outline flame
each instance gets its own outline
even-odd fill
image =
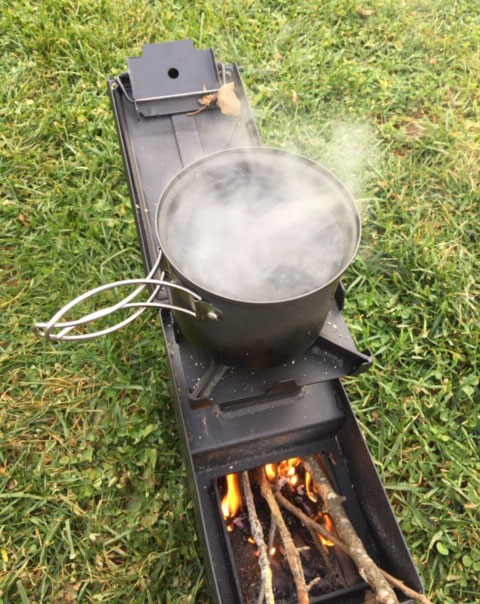
[[[325,513],[323,515],[323,523],[325,527],[325,529],[329,532],[333,534],[334,526],[334,524],[329,514]],[[327,546],[328,547],[333,547],[334,543],[331,541],[327,539],[320,534],[318,535],[323,545]]]
[[[233,518],[239,509],[242,503],[242,501],[237,474],[229,474],[226,476],[227,484],[227,491],[221,503],[222,511],[225,518]],[[229,531],[233,530],[233,526]]]
[[[295,457],[282,461],[279,465],[278,471],[282,475],[292,475],[296,472],[295,468],[301,463],[301,459],[299,457]]]
[[[265,471],[268,479],[272,481],[276,478],[277,470],[276,464],[266,464],[265,467]]]
[[[278,477],[284,477],[288,479],[290,485],[295,486],[298,481],[298,477],[296,472],[296,468],[301,462],[301,458],[295,457],[283,461],[278,464],[265,464],[265,470],[268,480],[273,481],[276,477],[278,473]]]
[[[270,556],[272,556],[274,555],[276,551],[276,547],[274,546],[272,546],[269,551]],[[255,545],[256,543],[253,537],[251,536],[250,535],[247,539],[248,542]],[[254,553],[257,557],[258,555],[258,550],[257,549]]]
[[[234,530],[234,523],[231,521],[235,516],[242,505],[242,498],[237,474],[226,474],[227,488],[226,493],[221,502],[221,506],[224,517],[227,521],[227,530],[230,532]],[[272,481],[278,476],[284,480],[283,484],[288,481],[288,483],[292,488],[292,492],[299,481],[301,477],[297,474],[296,468],[301,464],[301,458],[295,457],[277,463],[271,463],[264,466],[267,478]],[[310,473],[305,470],[305,493],[310,501],[315,503],[318,502],[317,492]],[[326,530],[333,535],[335,535],[335,529],[333,521],[330,515],[326,513],[319,512],[314,518],[322,521]],[[322,544],[327,547],[334,547],[334,543],[324,537],[319,532],[318,536]],[[276,551],[276,547],[271,547],[269,551],[271,557]],[[252,544],[256,543],[251,535],[247,541]],[[255,551],[253,555],[258,556],[258,551]]]
[[[268,479],[272,481],[276,478],[277,474],[281,477],[286,477],[292,484],[292,478],[296,476],[296,468],[301,462],[301,458],[295,457],[283,461],[278,464],[265,464],[265,471]],[[298,478],[293,478],[293,485],[298,481]]]
[[[306,492],[308,497],[311,501],[315,503],[318,501],[318,497],[315,494],[312,489],[312,478],[309,472],[307,470],[305,473],[305,482]]]

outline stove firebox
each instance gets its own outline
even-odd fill
[[[227,475],[310,454],[320,454],[327,462],[337,490],[346,498],[344,505],[348,515],[371,557],[384,569],[418,591],[423,591],[421,582],[341,382],[340,377],[366,371],[373,361],[370,352],[357,350],[341,315],[345,290],[339,285],[325,324],[316,342],[308,352],[281,366],[255,371],[222,366],[191,346],[178,329],[170,311],[164,310],[160,313],[171,377],[171,390],[209,583],[212,601],[218,604],[248,604],[250,596],[244,585],[236,547],[222,515],[221,501]],[[261,145],[236,64],[226,65],[216,61],[212,50],[195,50],[190,40],[144,45],[142,56],[128,59],[128,72],[109,79],[108,86],[146,271],[150,271],[158,254],[154,221],[156,204],[167,182],[185,166],[204,155],[230,147]],[[330,578],[331,587],[311,593],[311,603],[361,604],[367,585],[339,560],[336,577]],[[233,82],[242,107],[240,117],[226,117],[214,106],[192,115],[200,107],[198,99],[226,82]],[[412,601],[399,593],[399,600],[404,604]]]

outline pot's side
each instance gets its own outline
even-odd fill
[[[315,341],[327,316],[338,281],[338,279],[321,289],[302,297],[280,302],[260,303],[249,303],[230,300],[199,289],[182,276],[176,275],[179,282],[195,291],[222,313],[222,318],[217,321],[208,319],[200,320],[184,313],[174,312],[175,318],[182,333],[193,345],[210,353],[218,363],[253,369],[259,369],[282,364],[305,352]],[[188,295],[177,290],[172,290],[172,300],[175,305],[186,307],[190,305]]]

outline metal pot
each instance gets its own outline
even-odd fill
[[[163,308],[172,311],[182,332],[194,345],[207,351],[215,359],[224,364],[257,369],[280,364],[306,351],[316,339],[324,323],[339,279],[354,257],[360,241],[360,219],[354,200],[345,188],[329,171],[312,161],[298,155],[267,147],[249,147],[222,151],[205,157],[185,168],[172,179],[162,194],[157,206],[155,222],[160,249],[158,257],[146,279],[129,279],[103,285],[82,294],[64,306],[47,322],[36,322],[36,332],[53,341],[83,341],[113,332],[131,322],[148,308]],[[131,285],[139,286],[117,304],[96,310],[76,320],[60,321],[75,307],[101,292]],[[120,310],[135,308],[134,313],[113,326],[92,333],[70,334],[72,330],[103,318]],[[170,288],[170,303],[157,299],[161,288]],[[141,302],[135,301],[147,285],[152,287],[149,298]]]
[[[230,365],[257,368],[278,365],[306,351],[316,339],[326,318],[339,279],[354,257],[359,246],[361,229],[360,217],[354,200],[339,180],[323,167],[304,157],[273,148],[253,147],[226,150],[205,157],[185,168],[172,179],[162,194],[157,206],[156,225],[158,240],[164,256],[164,267],[172,282],[182,287],[170,290],[175,318],[183,334],[196,346],[206,350],[218,361]]]

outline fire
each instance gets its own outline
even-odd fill
[[[265,471],[268,479],[272,481],[276,478],[277,470],[276,464],[266,464],[265,467]]]
[[[265,467],[265,471],[268,478],[272,481],[276,478],[276,476],[287,478],[290,485],[295,486],[299,479],[296,470],[297,466],[299,466],[302,460],[298,457],[294,457],[283,461],[278,464],[267,464]]]
[[[294,487],[298,481],[298,476],[296,472],[296,467],[301,464],[301,459],[297,457],[291,458],[281,463],[286,463],[286,469],[285,467],[286,472],[284,474],[288,479],[290,485]]]
[[[222,511],[225,519],[234,517],[241,506],[242,501],[237,474],[229,474],[226,476],[227,484],[227,491],[221,503]],[[229,529],[230,531],[234,528]]]
[[[278,469],[278,474],[283,475],[293,476],[296,472],[296,467],[300,465],[301,461],[300,457],[294,457],[296,458],[291,458],[283,461],[279,464]]]
[[[268,552],[270,557],[271,557],[275,554],[276,550],[276,546],[275,548],[274,546],[270,548],[269,552]],[[258,550],[255,550],[254,553],[255,557],[258,557],[259,555],[259,554]]]
[[[329,532],[333,534],[334,526],[334,524],[329,514],[325,513],[323,515],[323,523],[325,527],[325,529]],[[333,547],[334,543],[331,541],[327,539],[320,534],[319,533],[319,537],[323,545],[327,546],[328,547]]]
[[[305,482],[306,492],[308,497],[311,501],[315,503],[318,501],[318,497],[315,494],[312,489],[312,478],[309,472],[307,470],[305,473]]]

